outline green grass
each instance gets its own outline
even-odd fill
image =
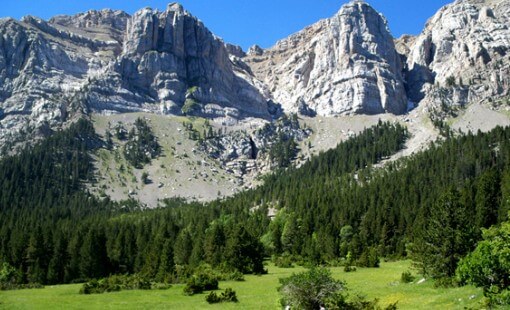
[[[482,298],[482,290],[469,286],[458,288],[434,288],[432,281],[426,281],[421,284],[415,283],[421,278],[416,276],[416,280],[412,283],[406,284],[400,283],[400,277],[403,271],[410,270],[410,261],[399,261],[401,262],[382,263],[380,269],[358,269],[358,271],[351,273],[345,273],[337,268],[333,269],[333,275],[337,278],[345,280],[350,290],[360,292],[371,298],[379,298],[381,305],[387,305],[398,301],[398,309],[462,309],[471,307],[477,309]]]
[[[205,300],[206,293],[189,297],[182,294],[183,285],[175,285],[167,290],[139,291],[126,291],[94,295],[82,295],[78,294],[81,284],[70,285],[48,286],[43,289],[8,291],[0,291],[0,309],[279,309],[277,288],[279,284],[278,279],[305,270],[300,267],[285,269],[269,266],[269,274],[261,276],[246,276],[244,282],[220,282],[220,289],[231,287],[236,291],[239,301],[236,305],[232,303],[209,305]],[[343,268],[332,268],[333,276],[346,281],[350,294],[363,293],[369,298],[378,298],[383,306],[398,300],[398,309],[464,309],[465,307],[479,309],[482,296],[481,290],[470,286],[461,288],[443,289],[436,289],[430,281],[419,284],[414,283],[404,284],[399,283],[401,273],[410,268],[410,263],[406,261],[382,263],[381,268],[373,269],[366,269],[360,268],[357,272],[347,273],[343,272]]]

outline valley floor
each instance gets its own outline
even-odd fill
[[[304,270],[300,267],[284,269],[268,265],[269,274],[261,276],[246,276],[244,282],[220,282],[220,290],[231,286],[236,292],[240,303],[232,303],[209,305],[205,300],[206,294],[200,294],[189,297],[182,294],[183,285],[175,285],[167,290],[137,291],[129,291],[92,295],[83,295],[77,294],[82,284],[50,286],[40,289],[8,291],[0,291],[0,309],[280,309],[278,301],[279,297],[277,290],[279,279]],[[346,281],[350,294],[363,293],[370,299],[378,298],[382,306],[398,301],[398,309],[463,309],[468,308],[481,309],[482,290],[470,286],[446,289],[442,288],[434,288],[432,281],[426,281],[420,284],[416,282],[407,284],[403,284],[399,282],[402,272],[410,269],[410,262],[406,261],[381,263],[381,267],[369,269],[361,268],[355,272],[345,273],[341,267],[332,268],[333,277]]]

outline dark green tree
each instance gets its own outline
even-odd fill
[[[510,166],[507,166],[502,174],[501,183],[501,204],[499,216],[499,221],[501,222],[509,219],[508,215],[510,211]]]
[[[174,272],[174,268],[175,266],[174,261],[173,248],[171,240],[167,239],[164,244],[160,251],[159,268],[156,276],[156,280],[163,282],[169,282]]]
[[[107,259],[106,246],[106,242],[104,234],[100,227],[91,227],[83,238],[83,242],[80,248],[79,268],[81,277],[84,278],[99,278],[107,275],[109,260]]]
[[[134,123],[134,127],[130,130],[127,141],[124,147],[124,155],[127,161],[131,163],[135,167],[141,169],[143,165],[149,163],[151,160],[159,155],[161,151],[161,147],[157,141],[156,137],[153,133],[151,128],[146,120],[142,118],[138,118]]]
[[[208,229],[205,234],[204,247],[204,251],[205,261],[213,266],[218,266],[223,261],[223,257],[226,240],[222,225],[218,223],[213,223]]]
[[[190,234],[187,229],[183,229],[179,234],[176,239],[174,246],[174,262],[179,265],[188,265],[189,261],[193,248],[193,240]]]
[[[35,283],[45,283],[46,279],[46,270],[44,265],[45,255],[44,241],[41,229],[36,229],[30,238],[26,252],[26,273],[28,282]]]
[[[229,235],[227,241],[225,249],[225,256],[228,266],[238,270],[243,273],[252,273],[259,274],[264,273],[263,260],[264,251],[262,243],[254,236],[249,233],[242,225],[236,225]]]
[[[472,221],[470,221],[470,215],[464,207],[459,201],[459,194],[456,189],[451,188],[444,192],[431,209],[427,219],[427,223],[412,247],[412,255],[413,259],[423,274],[436,278],[446,278],[454,276],[459,260],[470,251],[475,242]]]
[[[476,227],[489,227],[492,225],[497,223],[499,212],[501,192],[499,172],[494,169],[490,169],[482,174],[478,180],[476,188],[476,194],[475,198],[476,206]]]
[[[55,234],[55,239],[52,258],[49,263],[47,277],[47,282],[50,284],[54,284],[63,283],[65,279],[65,267],[67,263],[67,242],[63,235],[59,233]]]

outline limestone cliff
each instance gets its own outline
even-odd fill
[[[508,76],[510,76],[510,2],[503,0],[460,0],[442,8],[428,21],[422,33],[412,40],[408,40],[407,44],[401,41],[399,44],[407,45],[407,71],[406,76],[410,98],[416,102],[421,101],[451,105],[464,105],[470,103],[509,95],[510,83]]]
[[[257,77],[267,84],[275,101],[281,103],[286,112],[314,112],[320,115],[330,115],[350,113],[366,113],[370,114],[388,112],[399,114],[406,111],[407,103],[402,74],[401,60],[397,52],[385,19],[364,1],[352,1],[342,7],[335,16],[321,21],[279,42],[272,48],[265,50],[255,47],[251,49],[246,60]]]
[[[74,115],[95,111],[102,113],[118,113],[134,111],[151,111],[157,113],[191,114],[213,117],[239,118],[250,117],[270,118],[264,86],[252,76],[250,69],[241,59],[245,54],[240,48],[226,44],[219,38],[213,35],[203,24],[178,4],[171,3],[164,12],[145,8],[130,16],[124,12],[111,10],[91,11],[73,16],[57,16],[47,21],[28,16],[19,21],[10,18],[0,19],[0,140],[2,144],[19,141],[36,136],[41,128],[47,133],[65,124]]]

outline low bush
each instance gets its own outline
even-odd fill
[[[7,263],[3,262],[1,266],[0,271],[0,290],[3,290],[14,289],[18,286],[21,281],[21,276],[17,269]]]
[[[229,288],[226,288],[224,292],[221,293],[220,298],[221,298],[223,302],[238,302],[237,295],[236,297],[236,293],[233,289]]]
[[[213,291],[206,296],[206,300],[209,304],[220,303],[221,301],[220,296],[219,296]]]
[[[206,272],[203,272],[195,274],[189,278],[183,291],[185,295],[192,295],[206,291],[218,289],[218,279],[214,274]]]
[[[302,309],[318,309],[330,299],[345,290],[345,283],[333,278],[329,269],[317,267],[315,267],[307,271],[296,274],[292,274],[289,278],[280,278],[281,285],[278,289],[282,297],[280,301],[283,307],[290,306],[291,308]]]
[[[228,273],[224,273],[222,278],[218,279],[220,280],[231,281],[244,281],[244,274],[236,270],[237,271],[235,271]]]
[[[508,290],[499,291],[498,289],[495,293],[487,292],[485,293],[486,297],[486,304],[489,309],[497,307],[504,307],[510,305],[510,290],[506,289]]]
[[[352,310],[394,310],[398,309],[397,302],[390,304],[384,308],[379,305],[379,299],[368,300],[364,295],[357,294],[352,297],[350,297],[346,294],[337,293],[326,300],[325,304],[325,308],[331,310],[343,310],[347,309]]]
[[[83,284],[82,288],[80,290],[80,294],[98,294],[108,292],[113,292],[123,290],[140,290],[163,289],[168,289],[171,285],[164,283],[154,283],[147,279],[137,274],[132,275],[114,275],[107,278],[100,279],[98,280],[94,279]]]
[[[206,301],[211,304],[215,303],[226,302],[238,302],[237,295],[236,297],[236,292],[230,288],[226,288],[224,292],[223,292],[219,295],[214,292],[210,292],[206,297]]]
[[[210,278],[215,278],[219,281],[244,281],[244,274],[238,270],[230,268],[226,265],[222,265],[218,266],[214,269],[208,264],[202,264],[194,270],[193,274],[207,274]]]
[[[120,291],[120,286],[116,285],[111,285],[104,279],[99,280],[95,279],[91,280],[91,281],[84,283],[82,287],[79,292],[81,294],[100,294],[105,292]]]
[[[459,284],[455,278],[447,277],[442,277],[434,279],[434,287],[437,288],[449,288],[458,287],[459,285]]]
[[[273,261],[276,267],[283,268],[292,268],[294,267],[291,256],[287,255],[282,255],[284,256],[279,256],[274,258]]]
[[[410,283],[414,281],[415,279],[415,278],[411,273],[410,271],[404,271],[401,275],[401,283]]]

